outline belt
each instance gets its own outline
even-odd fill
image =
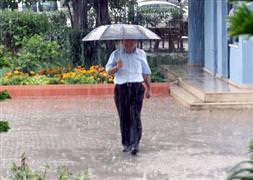
[[[131,87],[129,86],[138,85],[142,84],[142,82],[126,82],[128,83],[118,84],[116,85],[119,86],[126,86],[124,85]]]

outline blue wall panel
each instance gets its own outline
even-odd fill
[[[228,77],[228,55],[227,36],[227,4],[226,0],[221,0],[217,1],[217,71],[218,75],[224,77]]]
[[[190,0],[189,3],[189,23],[188,27],[189,45],[189,59],[188,64],[194,65],[198,65],[203,66],[204,64],[204,5],[206,1],[202,0]]]
[[[205,47],[205,64],[204,62],[205,68],[206,68],[212,72],[216,71],[215,70],[214,65],[215,67],[215,55],[216,53],[214,48],[216,43],[215,41],[214,30],[214,9],[215,11],[214,5],[214,1],[212,0],[208,0],[204,2],[206,3],[205,4],[204,27],[204,31],[205,39],[204,37]]]

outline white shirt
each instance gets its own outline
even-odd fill
[[[110,68],[116,66],[117,62],[121,59],[123,63],[123,67],[117,71],[114,75],[114,83],[117,84],[122,84],[132,82],[142,82],[144,81],[143,76],[143,74],[151,75],[151,71],[146,58],[146,54],[142,49],[136,48],[135,48],[134,52],[130,53],[126,53],[124,49],[118,49],[113,52],[112,53],[106,65],[106,71],[108,72]]]

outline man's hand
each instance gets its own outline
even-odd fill
[[[109,68],[108,74],[111,75],[115,74],[117,71],[123,67],[123,61],[120,59],[119,59],[116,65],[117,66],[115,66],[110,69]]]
[[[123,66],[123,62],[120,58],[117,63],[117,68],[118,70],[122,68]]]
[[[148,100],[151,96],[151,92],[150,88],[147,88],[145,94],[145,96]]]
[[[145,75],[143,74],[144,81],[146,88],[145,96],[146,98],[150,98],[151,97],[151,93],[150,80],[150,75]]]

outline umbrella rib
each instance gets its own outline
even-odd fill
[[[125,30],[123,26],[121,27],[122,29],[122,39],[124,39],[125,35]]]
[[[140,30],[139,26],[137,24],[136,26],[137,28],[140,33],[140,34],[144,34],[146,37],[146,39],[149,39],[145,32]]]
[[[100,38],[103,37],[103,36],[107,30],[108,30],[111,25],[107,25],[107,27],[101,35]]]

